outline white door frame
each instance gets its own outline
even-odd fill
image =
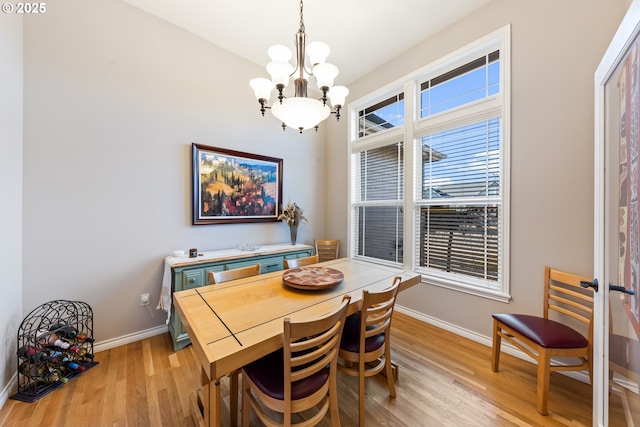
[[[595,166],[594,173],[594,276],[600,284],[600,291],[595,293],[594,312],[593,397],[593,426],[607,426],[608,420],[608,386],[609,356],[608,341],[609,319],[609,277],[605,277],[605,266],[608,259],[608,252],[605,237],[605,230],[606,208],[605,199],[607,192],[605,178],[606,151],[605,140],[605,110],[606,106],[605,91],[605,86],[626,54],[629,47],[640,31],[640,0],[634,0],[622,21],[595,74],[595,97],[594,144],[595,148],[594,159]],[[612,278],[614,283],[617,278]]]

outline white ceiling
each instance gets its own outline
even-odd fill
[[[335,83],[346,85],[468,14],[490,2],[490,0],[400,0],[393,2],[389,0],[307,0],[304,4],[304,21],[308,42],[316,40],[326,42],[332,50],[327,61],[337,65],[341,72]],[[128,3],[191,32],[254,63],[264,66],[269,60],[267,50],[272,44],[283,44],[295,52],[294,37],[298,30],[300,18],[299,0],[124,0]]]

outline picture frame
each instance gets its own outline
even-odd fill
[[[282,193],[283,159],[194,143],[192,144],[193,225],[271,222],[277,222],[282,204]]]

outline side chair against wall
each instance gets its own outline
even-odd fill
[[[393,370],[391,361],[390,330],[392,317],[401,278],[395,277],[390,288],[377,292],[363,291],[361,311],[348,317],[345,326],[340,346],[338,369],[348,375],[358,377],[359,399],[359,425],[364,426],[365,379],[384,371],[388,382],[389,391],[391,398],[396,396]]]
[[[208,272],[209,283],[214,284],[218,284],[237,279],[254,276],[260,274],[260,264],[259,264],[234,269],[217,272]],[[238,399],[238,376],[240,371],[236,370],[229,374],[230,382],[230,413],[232,425],[237,425]]]
[[[312,255],[312,256],[293,259],[284,259],[284,268],[287,269],[295,268],[304,266],[318,263],[319,259],[318,255]]]
[[[501,342],[503,338],[534,359],[537,364],[537,411],[543,415],[547,415],[550,374],[551,371],[570,371],[589,370],[590,381],[592,377],[593,325],[593,289],[580,284],[592,283],[592,279],[552,269],[546,266],[544,276],[544,304],[542,317],[522,314],[493,314],[493,343],[491,367],[494,372],[498,372]],[[567,365],[553,363],[553,357],[576,358],[576,363]],[[568,316],[558,321],[549,318],[552,311],[558,312]],[[567,324],[571,322],[583,327],[586,336]]]
[[[314,240],[316,255],[318,255],[320,262],[337,259],[339,255],[339,250],[340,240]]]
[[[312,426],[318,424],[330,409],[332,425],[336,427],[340,426],[337,392],[337,359],[340,340],[342,334],[351,297],[345,296],[338,308],[319,318],[301,321],[293,321],[288,318],[284,319],[283,348],[243,367],[243,390],[242,423],[243,427],[248,427],[252,408],[260,419],[266,426]],[[323,402],[318,411],[308,419],[296,424],[292,423],[292,414],[305,411],[318,405]],[[283,415],[283,423],[272,419],[262,405]]]

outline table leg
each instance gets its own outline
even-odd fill
[[[220,389],[220,380],[218,379],[209,380],[204,368],[201,373],[201,380],[203,388],[203,394],[201,402],[199,398],[197,409],[201,410],[202,419],[204,426],[211,427],[220,427],[221,423],[221,418],[220,414],[221,410]]]
[[[209,417],[208,424],[209,427],[220,427],[221,423],[220,408],[221,403],[220,396],[220,379],[213,379],[209,384],[209,404],[208,413]]]
[[[240,373],[238,369],[230,374],[230,418],[231,426],[236,427],[237,425],[238,401],[238,377]]]

